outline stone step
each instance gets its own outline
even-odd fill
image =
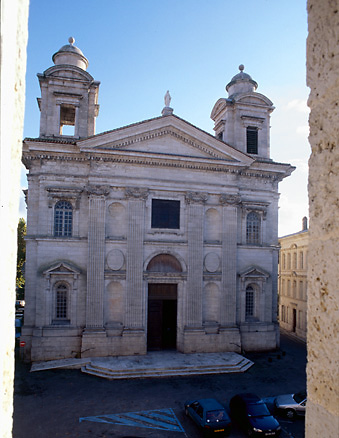
[[[149,367],[151,366],[134,366],[130,368],[123,368],[118,371],[123,371],[130,372],[131,369],[135,370],[136,369],[140,372],[148,372],[150,369],[155,370],[165,370],[169,371],[176,370],[192,369],[199,370],[202,374],[204,370],[209,370],[213,368],[220,369],[221,367],[227,369],[225,368],[235,369],[238,367],[242,367],[244,363],[248,364],[249,361],[241,356],[239,356],[239,361],[235,362],[223,364],[201,364],[197,363],[193,365],[177,365],[155,366]],[[113,370],[117,367],[112,368],[106,365],[101,365],[92,361],[89,364],[90,366],[99,370]]]
[[[174,367],[143,368],[129,369],[111,369],[102,365],[88,364],[85,365],[81,368],[82,372],[111,380],[118,379],[146,378],[155,377],[185,376],[192,375],[214,374],[235,373],[244,372],[254,364],[247,359],[243,358],[237,364],[219,365],[210,365],[212,366],[201,365]]]

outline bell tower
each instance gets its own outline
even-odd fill
[[[75,39],[70,36],[69,44],[62,46],[59,51],[54,54],[52,58],[54,65],[42,73],[37,75],[39,80],[41,91],[41,98],[37,98],[40,111],[40,138],[84,138],[95,134],[95,120],[98,114],[99,109],[98,100],[98,94],[100,82],[94,80],[93,78],[86,70],[88,66],[88,60],[83,54],[81,50],[74,45]]]
[[[255,157],[270,158],[270,115],[274,108],[273,103],[265,96],[256,92],[258,86],[257,82],[252,79],[250,75],[244,72],[244,65],[239,66],[240,73],[234,76],[230,82],[225,86],[228,93],[228,98],[220,98],[215,104],[211,114],[211,117],[215,124],[214,128],[216,137],[240,151]]]

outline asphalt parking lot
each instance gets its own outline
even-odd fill
[[[306,387],[306,344],[282,334],[280,351],[265,353],[254,353],[245,355],[256,363],[247,372],[239,374],[160,378],[111,381],[81,373],[81,370],[50,370],[31,373],[29,365],[23,364],[17,357],[15,384],[13,438],[52,438],[56,437],[91,438],[198,438],[203,436],[190,419],[184,415],[183,405],[185,400],[197,398],[216,398],[227,407],[230,399],[234,394],[241,392],[255,392],[270,403],[276,395],[296,392]],[[277,416],[283,430],[281,437],[304,438],[304,419],[289,420]],[[246,436],[234,425],[230,437],[238,438]]]

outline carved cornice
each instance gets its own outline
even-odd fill
[[[48,199],[48,206],[51,208],[57,200],[63,200],[68,201],[77,209],[79,208],[79,204],[82,191],[83,193],[83,188],[61,187],[54,186],[52,187],[46,187]]]
[[[241,199],[240,195],[236,194],[221,194],[219,197],[219,202],[224,205],[230,205],[235,206],[241,204]]]
[[[110,192],[110,188],[109,186],[99,185],[87,185],[85,188],[86,193],[90,196],[107,196]]]
[[[243,178],[260,178],[265,183],[279,182],[291,173],[291,171],[281,170],[276,171],[276,167],[281,163],[265,163],[267,165],[271,164],[274,168],[271,170],[267,168],[263,170],[257,169],[250,169],[246,164],[233,161],[225,161],[219,158],[207,158],[208,162],[198,161],[193,157],[184,157],[188,159],[183,161],[182,157],[177,157],[174,155],[170,157],[153,157],[136,155],[134,156],[125,155],[123,149],[120,154],[118,149],[108,148],[97,149],[97,153],[88,153],[90,152],[71,154],[73,153],[65,154],[61,152],[52,154],[42,153],[37,151],[23,152],[22,160],[26,168],[30,169],[35,161],[40,166],[44,160],[59,162],[61,166],[65,161],[79,163],[98,162],[139,165],[153,167],[176,168],[204,171],[226,173],[239,175]],[[110,149],[114,151],[114,155],[105,155],[105,150]]]
[[[207,193],[199,192],[187,192],[185,195],[185,200],[187,204],[205,204],[208,198],[208,194]]]
[[[148,198],[149,194],[149,190],[148,188],[134,187],[127,187],[125,190],[125,197],[128,198],[132,198],[145,200]]]
[[[61,162],[67,161],[68,162],[76,162],[85,163],[93,161],[100,162],[111,163],[128,164],[148,166],[152,167],[179,168],[192,170],[192,169],[204,171],[218,172],[234,174],[241,174],[243,167],[237,163],[231,161],[227,163],[223,162],[219,164],[218,160],[206,163],[194,161],[192,161],[194,157],[186,157],[191,159],[186,162],[181,159],[176,159],[174,156],[167,160],[163,158],[162,159],[146,157],[132,157],[120,155],[110,156],[101,156],[98,149],[98,156],[86,153],[86,156],[73,156],[41,154],[25,154],[22,160],[27,168],[31,168],[32,163],[35,161],[41,163],[42,160]],[[271,179],[273,175],[262,175],[262,178],[267,178]],[[252,175],[257,177],[259,175]]]
[[[243,201],[242,204],[242,208],[243,218],[247,213],[252,212],[252,211],[257,213],[262,216],[263,220],[266,220],[267,214],[267,209],[269,205],[269,203],[268,202],[260,201]]]

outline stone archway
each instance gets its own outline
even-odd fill
[[[148,284],[148,307],[147,330],[147,350],[161,350],[176,349],[177,331],[177,283],[170,275],[182,272],[181,265],[175,257],[169,254],[161,254],[156,256],[148,263],[147,272],[155,276]]]

